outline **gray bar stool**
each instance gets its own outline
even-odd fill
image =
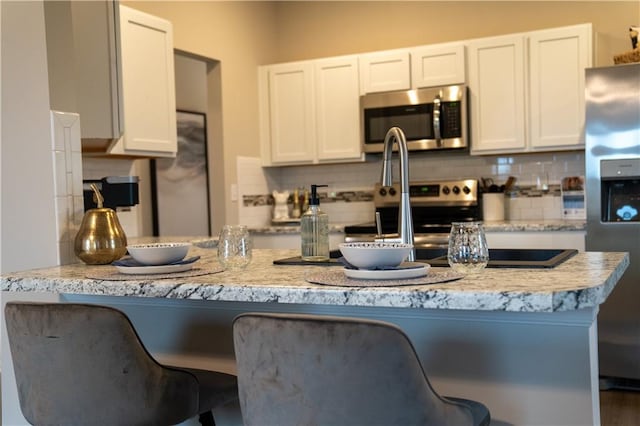
[[[72,425],[164,425],[175,424],[198,415],[202,425],[215,425],[211,409],[238,399],[236,376],[225,373],[165,366],[155,361],[145,348],[127,316],[119,310],[110,307],[87,304],[8,302],[5,308],[5,318],[21,409],[26,419],[33,425],[57,424]]]
[[[489,425],[490,414],[487,408],[479,402],[454,397],[442,397],[432,388],[411,342],[404,332],[395,325],[379,321],[314,315],[250,313],[239,315],[234,321],[233,328],[241,411],[245,425],[351,425],[435,425],[440,426]]]

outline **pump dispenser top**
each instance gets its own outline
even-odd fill
[[[320,201],[317,192],[317,188],[322,187],[327,187],[328,185],[314,185],[311,185],[311,194],[309,200],[309,207],[304,213],[301,218],[301,256],[304,261],[320,262],[329,260],[329,242],[328,215],[320,209]]]
[[[319,198],[317,194],[317,188],[320,187],[326,187],[329,185],[313,185],[312,183],[311,188],[311,194],[309,202],[309,206],[314,205],[315,205],[319,206],[320,204]]]

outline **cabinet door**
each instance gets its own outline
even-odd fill
[[[120,46],[116,42],[117,38],[118,6],[112,1],[75,1],[70,3],[72,18],[73,40],[73,51],[76,63],[76,98],[78,111],[82,119],[81,134],[83,139],[104,140],[108,141],[121,137],[124,130],[122,108],[120,101],[122,88],[121,81]]]
[[[424,46],[410,50],[412,89],[466,83],[465,62],[465,46],[461,43],[448,43],[439,45]]]
[[[398,51],[385,51],[361,55],[359,56],[360,78],[360,94],[381,92],[399,90],[409,90],[411,85],[409,52],[405,50]]]
[[[315,156],[315,129],[313,81],[313,66],[311,62],[297,62],[270,66],[268,71],[270,131],[271,159],[273,164],[300,163],[312,163]]]
[[[513,35],[470,41],[468,48],[468,71],[471,118],[471,153],[481,153],[524,150],[526,146],[525,128],[524,39],[522,35]]]
[[[532,149],[561,149],[574,148],[583,144],[581,133],[584,125],[585,109],[584,87],[585,83],[585,69],[591,66],[591,24],[532,32],[529,36],[530,79],[529,83],[530,99],[530,143]]]
[[[112,147],[111,153],[134,155],[175,156],[177,149],[174,62],[172,27],[170,22],[124,6],[120,6],[120,27],[122,66],[122,85],[125,129],[123,138]]]
[[[357,57],[351,56],[314,61],[315,77],[317,141],[317,157],[319,161],[328,160],[341,160],[356,159],[362,156],[360,137],[358,71],[358,62]]]

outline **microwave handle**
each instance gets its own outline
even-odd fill
[[[438,95],[434,98],[433,105],[433,121],[434,137],[438,145],[441,146],[441,135],[440,118],[441,106],[440,95]]]

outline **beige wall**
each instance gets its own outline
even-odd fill
[[[259,156],[256,65],[459,40],[589,22],[593,23],[597,50],[596,65],[612,64],[611,55],[630,49],[627,31],[629,25],[640,23],[640,1],[566,2],[561,1],[541,2],[504,1],[492,2],[376,1],[372,2],[310,1],[245,2],[241,1],[179,2],[151,1],[135,2],[125,1],[129,6],[166,18],[174,24],[175,48],[220,61],[220,74],[222,89],[222,138],[224,143],[223,164],[218,157],[213,168],[225,168],[213,185],[214,203],[224,197],[227,222],[237,221],[237,203],[230,202],[230,185],[236,182],[236,156]]]
[[[50,116],[44,7],[42,2],[23,2],[1,1],[2,18],[1,46],[2,54],[2,125],[0,153],[0,203],[2,207],[0,269],[2,273],[57,265],[58,242],[55,211],[54,173],[51,142],[52,138]]]
[[[211,152],[217,154],[212,165],[212,197],[214,221],[213,232],[216,233],[221,221],[232,223],[238,219],[238,203],[231,202],[230,185],[236,182],[236,156],[259,156],[257,85],[257,65],[272,62],[275,57],[276,39],[274,29],[276,20],[274,4],[270,2],[203,2],[127,1],[122,3],[137,9],[169,20],[174,24],[174,48],[220,62],[211,72],[211,79],[215,80],[215,74],[220,73],[222,122],[221,134],[223,149],[213,146]],[[220,201],[224,203],[225,218],[220,218]],[[209,125],[215,128],[217,117],[210,117]],[[217,144],[219,138],[209,138],[209,144]],[[219,109],[214,105],[210,105],[210,112]],[[217,94],[211,94],[213,103]],[[224,174],[218,173],[223,168]]]
[[[452,41],[591,22],[596,34],[596,43],[602,48],[610,46],[615,54],[632,48],[628,37],[628,26],[640,23],[640,1],[530,1],[473,1],[469,2],[437,1],[314,2],[277,2],[277,37],[278,47],[277,62],[305,59]],[[607,63],[598,65],[614,64],[609,54]]]

